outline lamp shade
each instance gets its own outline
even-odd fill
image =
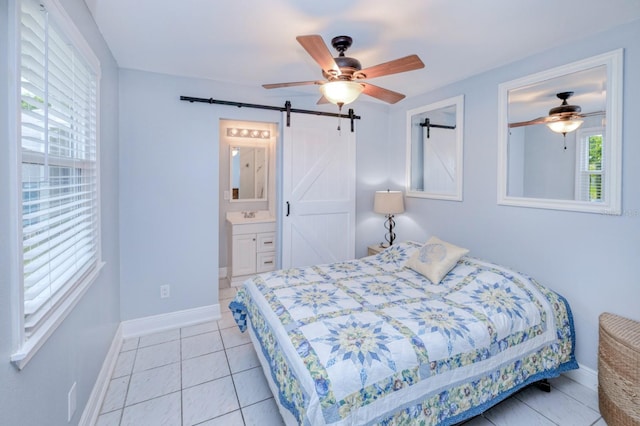
[[[559,133],[568,133],[576,130],[582,125],[584,121],[578,118],[569,118],[562,120],[549,122],[545,124],[554,132]]]
[[[324,97],[330,102],[334,104],[348,104],[356,100],[363,91],[364,89],[363,85],[352,81],[344,80],[338,80],[325,83],[320,86],[320,90]]]
[[[374,212],[380,214],[391,215],[405,212],[404,211],[403,194],[401,191],[376,191],[374,201]]]

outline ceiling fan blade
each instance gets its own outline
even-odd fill
[[[405,98],[405,95],[367,83],[363,83],[364,87],[363,93],[370,96],[391,104],[394,104],[401,100]]]
[[[424,64],[416,54],[401,58],[366,68],[358,72],[357,73],[358,78],[364,78],[368,79],[373,78],[424,68]]]
[[[321,96],[317,102],[316,105],[326,104],[330,102],[325,96]]]
[[[509,128],[521,127],[526,126],[538,124],[543,124],[549,121],[547,117],[540,117],[535,119],[526,121],[520,122],[509,123]]]
[[[577,114],[582,117],[586,117],[602,115],[606,115],[606,112],[604,111],[595,111],[593,112],[587,113],[585,113]]]
[[[324,82],[314,81],[302,81],[300,82],[276,83],[274,84],[263,84],[262,86],[266,89],[270,89],[286,87],[299,86],[305,85],[320,84]]]
[[[328,48],[320,35],[305,35],[303,36],[297,36],[296,39],[313,59],[317,62],[324,71],[328,73],[330,72],[339,75],[341,74],[340,70]]]
[[[587,117],[600,115],[604,115],[607,113],[604,111],[596,111],[594,112],[579,114],[567,113],[561,114],[557,114],[541,117],[531,120],[520,122],[509,123],[509,128],[521,127],[526,126],[538,124],[544,124],[565,119],[568,119],[582,117],[582,118]]]

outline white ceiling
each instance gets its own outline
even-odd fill
[[[296,35],[320,34],[332,52],[338,54],[330,46],[331,37],[349,34],[355,41],[347,54],[360,60],[363,68],[411,54],[418,54],[426,65],[424,69],[372,80],[376,85],[413,96],[567,42],[573,41],[640,18],[640,0],[379,0],[239,0],[235,1],[197,0],[85,0],[120,67],[182,76],[203,78],[258,87],[262,84],[322,79],[320,69],[295,40]],[[316,86],[273,89],[283,96],[319,96]]]

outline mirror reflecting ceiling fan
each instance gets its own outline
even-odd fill
[[[513,128],[538,124],[546,124],[553,132],[566,134],[573,131],[580,127],[584,122],[583,118],[598,115],[604,115],[605,111],[598,111],[587,113],[581,113],[581,106],[571,105],[566,101],[575,93],[571,91],[557,93],[556,96],[563,101],[560,105],[550,109],[548,115],[531,120],[519,122],[509,123],[509,128]]]
[[[269,84],[263,84],[264,88],[268,89],[307,85],[320,85],[321,97],[317,104],[331,102],[341,107],[356,100],[361,93],[392,104],[404,99],[405,95],[369,83],[363,80],[425,68],[424,64],[417,55],[411,55],[363,69],[360,63],[357,59],[345,56],[345,51],[352,45],[352,38],[348,36],[337,36],[332,39],[331,44],[339,53],[338,57],[333,57],[320,35],[305,35],[296,37],[296,39],[321,68],[325,80],[319,80]]]

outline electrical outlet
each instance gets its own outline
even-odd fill
[[[166,298],[170,297],[170,286],[168,285],[164,285],[160,286],[160,297],[162,298]]]
[[[76,410],[76,398],[77,400],[76,393],[76,382],[74,382],[69,392],[68,393],[68,422],[70,422]]]

